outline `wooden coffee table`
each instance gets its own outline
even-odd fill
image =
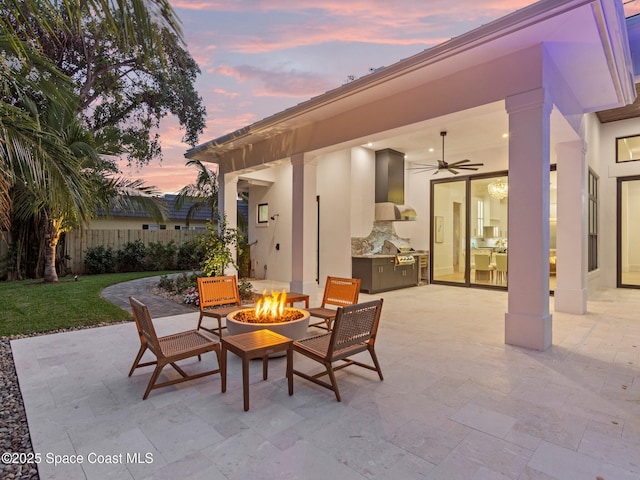
[[[268,359],[270,354],[278,352],[285,351],[287,357],[286,376],[288,380],[289,395],[293,395],[293,340],[289,338],[267,329],[223,337],[221,338],[222,352],[222,371],[226,373],[222,377],[222,393],[226,392],[226,380],[227,350],[239,356],[242,360],[244,410],[249,411],[249,360],[257,358],[263,358],[263,380],[267,380],[268,372]]]

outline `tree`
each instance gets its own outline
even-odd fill
[[[200,247],[204,252],[204,258],[201,265],[201,269],[206,276],[220,276],[225,274],[225,270],[230,266],[237,269],[237,265],[234,259],[232,248],[238,245],[239,237],[237,230],[227,227],[226,215],[218,224],[217,228],[209,222],[207,225],[208,234],[202,237]]]
[[[146,4],[155,4],[162,12],[171,11],[167,1],[145,2],[138,0],[119,0],[118,8],[104,9],[105,2],[66,1],[59,2],[58,9],[44,11],[51,21],[33,20],[37,15],[30,15],[28,27],[22,30],[36,37],[43,53],[63,73],[73,80],[78,98],[78,111],[87,127],[94,132],[99,142],[112,152],[127,155],[129,162],[143,165],[155,158],[161,158],[161,148],[157,129],[162,118],[169,114],[174,114],[185,131],[183,141],[194,146],[204,127],[205,110],[194,86],[196,78],[200,71],[195,61],[183,47],[180,30],[173,14],[163,23],[154,22],[152,11]],[[147,14],[129,18],[125,16],[143,7]],[[92,3],[99,3],[104,8],[96,10]],[[129,36],[122,35],[120,29],[131,31]]]
[[[126,143],[127,136],[137,141],[138,148],[128,154],[142,163],[160,153],[144,135],[169,111],[176,113],[181,121],[189,125],[189,141],[196,142],[204,113],[193,87],[197,66],[179,44],[180,30],[168,0],[22,0],[0,0],[0,107],[0,226],[19,230],[18,242],[24,241],[31,224],[44,240],[45,280],[56,281],[55,248],[61,232],[90,218],[98,204],[106,205],[115,198],[153,204],[154,200],[142,185],[109,176],[116,172],[97,153],[96,145],[101,144],[101,153],[122,153],[121,142]],[[150,87],[129,103],[115,102],[110,115],[102,119],[97,138],[90,131],[92,116],[74,117],[71,113],[89,111],[105,98],[92,96],[93,89],[101,89],[117,98],[133,91],[133,85],[125,81],[128,74],[148,79]],[[179,97],[171,97],[170,89],[177,85],[188,95],[197,97],[185,108],[179,109]],[[149,108],[147,116],[131,115],[140,96]],[[111,60],[127,56],[134,63],[113,66]],[[89,82],[93,78],[110,78],[112,83],[101,84]],[[123,127],[123,123],[139,121],[142,128]],[[100,52],[100,55],[74,56],[79,52]],[[142,190],[147,196],[133,196],[135,190]],[[123,188],[127,188],[124,196],[116,196]],[[151,155],[139,155],[141,151],[151,151]],[[69,61],[74,58],[80,60],[75,64]]]
[[[218,205],[219,185],[217,172],[211,169],[204,163],[199,160],[192,159],[187,161],[184,165],[196,167],[197,171],[196,181],[183,187],[178,194],[175,200],[175,208],[179,210],[186,204],[191,202],[186,218],[187,224],[197,213],[206,208],[211,210],[211,215],[210,221],[214,224]],[[245,218],[238,212],[237,221],[238,228],[242,232],[246,232],[248,226]],[[247,201],[246,195],[242,194],[243,200]]]
[[[42,177],[46,172],[46,162],[50,155],[62,155],[54,138],[42,130],[38,117],[38,104],[68,105],[72,84],[49,62],[18,40],[0,34],[0,201],[0,229],[8,229],[10,225],[10,214],[11,202],[10,189],[16,179],[23,175],[29,175],[34,178]]]
[[[59,154],[49,156],[47,176],[35,178],[26,175],[12,188],[13,214],[16,228],[34,223],[39,231],[44,265],[43,277],[45,282],[56,282],[58,278],[56,270],[56,251],[61,234],[74,228],[78,228],[95,215],[97,208],[107,209],[115,201],[137,202],[152,210],[156,218],[162,218],[162,212],[155,203],[158,199],[151,196],[152,190],[144,186],[141,181],[128,181],[111,175],[116,169],[112,162],[101,157],[95,147],[95,138],[80,122],[73,110],[51,105],[40,122],[58,145]]]
[[[218,209],[218,177],[216,172],[208,168],[204,163],[199,160],[188,160],[185,165],[196,167],[197,171],[196,181],[183,187],[178,194],[175,200],[175,208],[179,210],[188,202],[192,202],[187,212],[186,218],[187,226],[194,216],[204,208],[210,209],[211,213],[210,223],[215,223],[215,216]]]

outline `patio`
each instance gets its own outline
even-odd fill
[[[248,479],[466,479],[572,480],[577,479],[637,479],[640,475],[640,324],[637,313],[640,303],[640,290],[603,290],[592,296],[587,316],[554,313],[553,347],[542,353],[504,345],[504,316],[507,292],[429,285],[374,295],[361,294],[360,300],[385,297],[376,351],[386,380],[380,382],[375,373],[352,367],[337,374],[343,399],[339,404],[331,392],[296,377],[294,396],[288,396],[284,358],[271,360],[268,380],[263,382],[260,362],[251,365],[251,410],[243,412],[241,362],[235,355],[229,356],[227,392],[221,395],[219,375],[153,391],[146,402],[141,399],[152,368],[138,369],[130,379],[126,376],[139,346],[135,325],[131,323],[11,341],[35,452],[42,454],[40,479]],[[198,312],[155,319],[160,335],[196,327]],[[283,287],[254,281],[255,289]],[[70,455],[55,467],[53,455]],[[303,357],[295,356],[296,367],[306,368]],[[80,454],[83,464],[67,463]],[[204,368],[215,359],[203,357]]]

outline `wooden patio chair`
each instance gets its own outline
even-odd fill
[[[314,326],[331,331],[331,324],[336,316],[337,310],[333,308],[328,308],[327,305],[333,305],[337,307],[341,307],[356,304],[358,301],[361,280],[359,279],[334,277],[328,276],[326,282],[321,306],[308,309],[310,316],[322,319],[322,321],[310,324],[310,326]]]
[[[151,365],[156,365],[143,397],[146,400],[151,390],[214,374],[219,372],[222,378],[226,377],[226,372],[220,368],[221,362],[221,349],[219,343],[196,330],[191,330],[161,337],[157,336],[148,308],[134,297],[129,297],[134,318],[140,339],[141,347],[128,375],[131,376],[136,368]],[[216,353],[218,361],[218,368],[216,369],[189,375],[174,362],[197,356],[199,360],[201,355],[212,351]],[[156,384],[158,378],[165,365],[171,365],[182,377]],[[147,349],[155,355],[156,360],[151,362],[138,363]]]
[[[241,309],[241,301],[236,277],[232,275],[230,276],[206,277],[201,277],[197,278],[198,286],[200,315],[197,326],[198,330],[202,329],[221,337],[222,335],[222,330],[227,328],[222,326],[222,319],[234,311]],[[203,317],[211,317],[217,319],[218,326],[217,330],[202,326]]]
[[[334,391],[337,401],[341,401],[340,395],[334,372],[351,365],[356,365],[377,372],[381,382],[383,377],[374,347],[383,301],[383,299],[338,308],[332,331],[325,334],[294,341],[293,350],[325,366],[326,371],[313,375],[309,375],[294,369],[292,373],[328,389]],[[349,357],[364,351],[368,351],[373,361],[374,366],[356,361]],[[325,375],[329,376],[330,384],[318,378]],[[336,366],[332,365],[338,361],[345,362]]]

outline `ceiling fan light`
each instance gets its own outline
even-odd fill
[[[500,200],[505,199],[508,195],[508,183],[504,181],[500,178],[491,182],[487,187],[488,193],[493,197]]]

